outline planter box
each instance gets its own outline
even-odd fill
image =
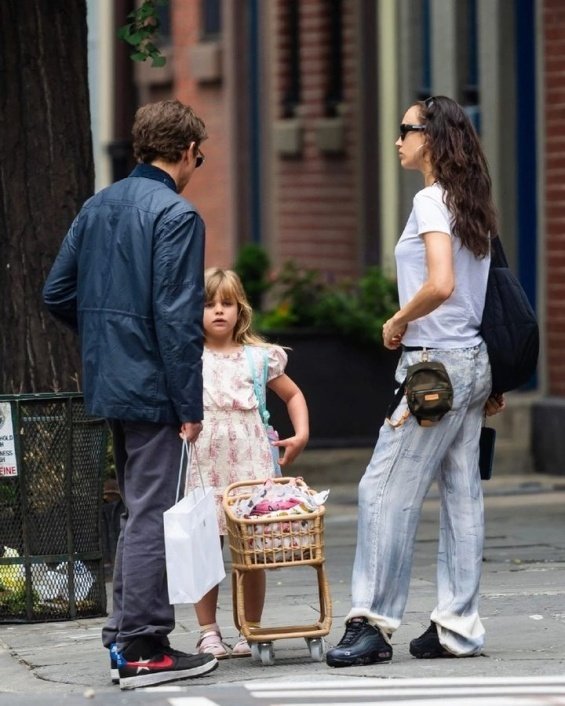
[[[294,380],[304,393],[310,413],[310,437],[309,448],[368,446],[374,445],[387,408],[394,394],[394,374],[399,354],[376,346],[360,344],[338,334],[307,330],[297,331],[270,332],[266,335],[270,341],[289,348],[289,360],[286,372]],[[271,422],[282,438],[291,435],[292,429],[285,406],[275,394],[269,392],[267,402],[271,417]]]

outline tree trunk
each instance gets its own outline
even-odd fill
[[[65,234],[79,208],[93,190],[93,170],[87,68],[87,33],[85,0],[0,0],[0,394],[77,390],[80,365],[77,338],[54,321],[42,304],[41,292],[43,284]]]

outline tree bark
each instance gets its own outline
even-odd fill
[[[59,391],[76,391],[79,385],[80,361],[77,338],[54,321],[42,304],[42,287],[65,233],[83,202],[93,192],[93,164],[91,140],[87,66],[86,0],[0,0],[0,394]]]

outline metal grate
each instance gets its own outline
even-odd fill
[[[106,600],[100,526],[101,522],[102,484],[106,455],[107,428],[105,420],[90,417],[85,412],[81,394],[39,394],[30,395],[0,396],[0,404],[11,411],[17,475],[0,476],[0,622],[27,622],[64,620],[105,615]]]

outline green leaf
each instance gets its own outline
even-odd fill
[[[118,28],[117,35],[119,39],[124,40],[131,34],[133,26],[130,24],[129,24],[121,26],[122,27]]]
[[[144,61],[148,58],[148,55],[144,52],[135,52],[130,55],[130,58],[135,61],[139,62]]]
[[[163,55],[159,54],[155,56],[152,56],[152,67],[157,67],[155,68],[163,67],[166,63],[166,59]]]
[[[132,34],[128,35],[124,37],[125,41],[129,44],[137,47],[141,42],[143,38],[142,34],[139,31]]]
[[[141,20],[145,20],[150,17],[155,16],[155,8],[150,5],[146,2],[139,8],[138,13],[138,18]]]

